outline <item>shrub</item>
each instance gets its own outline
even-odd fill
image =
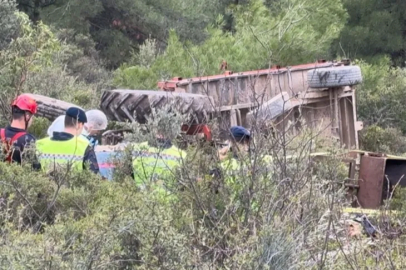
[[[105,181],[88,171],[80,173],[62,172],[49,176],[31,170],[30,166],[19,166],[0,163],[1,181],[0,240],[0,268],[69,269],[327,269],[346,269],[351,266],[356,269],[374,266],[384,268],[392,262],[402,267],[401,257],[405,252],[401,238],[390,244],[380,237],[376,250],[383,250],[391,245],[397,247],[390,257],[382,257],[377,261],[363,239],[355,240],[348,239],[344,228],[341,208],[350,204],[346,201],[341,164],[341,151],[329,149],[331,155],[318,162],[309,156],[314,149],[314,134],[309,130],[298,137],[286,133],[285,141],[277,137],[266,138],[254,132],[254,147],[250,159],[239,160],[240,168],[235,171],[220,165],[215,148],[207,144],[195,144],[187,148],[187,156],[181,162],[180,168],[172,172],[175,183],[168,189],[173,200],[166,200],[157,193],[139,189],[125,170],[120,168],[113,181]],[[149,132],[141,132],[136,124],[134,135],[126,137],[129,144],[146,140],[155,141],[155,131],[176,130],[184,120],[176,112],[174,107],[169,113],[164,109],[154,113],[144,127]],[[357,255],[350,256],[344,246],[348,241],[351,252],[357,251]],[[218,168],[220,173],[211,175],[210,170]],[[129,160],[121,158],[120,163],[124,167]],[[362,256],[363,260],[359,260],[356,256]]]
[[[406,138],[400,130],[396,128],[382,128],[376,125],[372,125],[365,128],[360,134],[360,145],[363,150],[376,152],[396,154],[402,154],[406,153]]]

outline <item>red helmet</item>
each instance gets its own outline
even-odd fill
[[[22,94],[15,99],[11,105],[11,106],[15,106],[21,110],[30,112],[32,114],[36,114],[37,110],[37,104],[35,100],[29,96],[25,94]]]

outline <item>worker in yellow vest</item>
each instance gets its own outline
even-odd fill
[[[148,142],[141,143],[134,146],[134,157],[133,161],[134,173],[134,177],[137,187],[150,189],[161,194],[163,196],[168,196],[170,192],[168,192],[168,187],[175,184],[175,179],[176,169],[186,157],[186,153],[182,150],[173,145],[171,141],[159,135],[154,143]]]
[[[235,177],[241,176],[240,172],[237,172],[241,169],[241,165],[250,165],[248,164],[243,164],[249,162],[249,155],[251,136],[248,130],[241,126],[234,126],[230,128],[230,138],[231,144],[225,148],[219,151],[219,154],[221,162],[221,167],[229,172],[230,176],[228,180],[232,181],[230,178],[232,174],[236,173]]]
[[[41,167],[44,171],[51,172],[59,168],[62,169],[72,169],[78,171],[80,171],[87,167],[95,173],[99,173],[99,169],[95,153],[88,140],[80,136],[87,120],[85,112],[79,108],[71,107],[66,111],[64,123],[64,132],[53,132],[52,137],[48,137],[37,141],[38,158],[40,159]]]
[[[250,132],[242,126],[234,126],[229,129],[231,145],[219,151],[219,153],[221,172],[217,169],[212,171],[212,175],[216,177],[223,175],[226,184],[232,191],[235,202],[240,201],[243,194],[243,186],[247,187],[247,182],[252,172],[252,168],[250,151],[250,146],[252,138]],[[257,209],[258,205],[254,199],[251,203],[251,209]]]

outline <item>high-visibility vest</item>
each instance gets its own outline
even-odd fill
[[[221,161],[221,167],[224,174],[225,184],[229,186],[233,193],[234,200],[237,200],[239,195],[241,195],[242,188],[241,184],[241,180],[245,177],[250,177],[251,172],[250,167],[251,165],[249,160],[241,161],[235,158],[229,158]],[[254,211],[258,209],[258,205],[256,201],[251,201],[251,207]]]
[[[172,176],[175,168],[181,164],[181,159],[186,157],[186,153],[174,146],[167,149],[160,149],[148,146],[148,142],[146,142],[135,145],[133,156],[134,177],[137,185],[141,187],[148,184],[152,184],[162,186],[164,182]]]
[[[223,170],[228,172],[230,174],[228,175],[236,174],[241,175],[241,172],[243,175],[247,175],[251,174],[251,169],[249,168],[252,164],[253,160],[246,159],[245,161],[238,160],[238,159],[234,157],[230,157],[226,159],[225,159],[220,163]],[[266,155],[262,157],[262,160],[257,160],[256,168],[255,168],[258,172],[261,168],[264,173],[266,169],[269,173],[269,169],[270,169],[269,165],[272,160],[271,156]]]
[[[234,181],[239,178],[246,176],[247,170],[245,169],[244,171],[245,165],[246,164],[241,164],[241,161],[240,161],[235,158],[230,158],[223,160],[220,164],[220,165],[224,174],[224,178],[226,182],[226,184],[233,188],[234,192],[238,192],[236,191],[239,190],[237,186],[234,185],[238,184]],[[243,165],[242,167],[240,166]]]
[[[64,169],[69,168],[80,171],[83,169],[83,160],[86,150],[89,145],[88,141],[80,136],[76,136],[71,139],[64,141],[59,141],[53,140],[49,137],[42,139],[37,141],[36,145],[38,153],[38,158],[40,162],[42,169],[47,172],[52,171],[58,168]]]

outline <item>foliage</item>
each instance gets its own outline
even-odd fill
[[[302,255],[310,259],[301,249],[305,242],[300,242],[318,232],[314,228],[328,203],[321,198],[316,205],[312,196],[335,196],[330,198],[337,202],[342,200],[341,189],[327,188],[328,184],[323,179],[337,176],[334,169],[319,169],[319,178],[313,178],[308,174],[310,163],[303,162],[287,164],[287,169],[283,173],[277,163],[270,165],[272,170],[260,170],[262,163],[241,164],[243,170],[249,169],[253,174],[241,174],[235,180],[235,186],[229,186],[225,180],[206,177],[200,182],[196,182],[195,176],[199,176],[198,167],[204,175],[216,163],[216,155],[206,156],[199,147],[189,150],[189,158],[182,164],[178,180],[179,189],[175,188],[170,191],[177,199],[171,202],[159,200],[155,193],[139,190],[130,177],[123,177],[114,182],[106,182],[88,172],[77,174],[71,172],[54,175],[50,178],[38,172],[32,172],[29,167],[20,167],[0,163],[2,203],[2,209],[0,213],[2,243],[0,268],[21,267],[71,269],[126,269],[130,268],[145,269],[188,269],[192,266],[198,268],[235,269],[268,268],[273,269],[300,268]],[[160,111],[148,125],[151,130],[161,130],[165,127],[169,128],[181,120],[178,116]],[[247,200],[257,202],[259,207],[247,208]],[[297,218],[308,226],[299,226]],[[209,158],[213,162],[207,163],[201,158]],[[256,155],[259,159],[264,153],[259,151]],[[257,144],[266,143],[258,137]],[[226,168],[221,174],[228,175]],[[154,139],[154,131],[149,136]],[[330,164],[336,164],[333,158]],[[301,211],[303,216],[298,216]]]
[[[40,139],[46,137],[47,137],[47,132],[48,128],[51,124],[51,123],[48,119],[40,117],[34,117],[34,119],[32,125],[29,127],[28,132],[33,135],[36,137],[34,138]]]
[[[12,40],[14,38],[18,35],[17,18],[15,14],[16,10],[16,5],[15,1],[7,0],[1,0],[0,3],[0,50],[5,49]]]
[[[150,67],[140,66],[139,65],[131,66],[124,65],[120,69],[116,70],[114,81],[114,85],[125,87],[130,87],[133,89],[155,89],[156,85],[160,78],[165,79],[170,79],[173,71],[175,70],[184,76],[189,77],[193,75],[192,71],[190,70],[191,62],[187,55],[187,51],[184,49],[182,44],[175,33],[173,31],[170,35],[168,42],[168,46],[166,50],[163,54],[158,56]]]
[[[272,43],[287,41],[293,38],[298,41],[289,44],[295,47],[304,41],[309,54],[321,58],[330,56],[326,51],[331,51],[333,55],[339,55],[343,57],[371,59],[377,55],[390,55],[395,65],[404,66],[405,58],[404,50],[405,36],[403,32],[405,17],[405,4],[396,0],[391,0],[383,2],[378,0],[343,1],[273,0],[256,1],[242,0],[213,0],[197,1],[171,0],[167,1],[127,0],[114,1],[106,0],[101,1],[87,0],[83,1],[75,0],[40,1],[32,0],[18,0],[18,8],[29,15],[33,22],[42,21],[59,29],[71,29],[76,33],[87,35],[97,44],[97,48],[109,67],[115,68],[128,61],[132,49],[137,53],[141,45],[150,37],[156,40],[161,49],[166,47],[170,29],[174,29],[182,42],[189,40],[194,44],[204,42],[210,34],[204,30],[216,22],[219,15],[225,20],[218,28],[228,33],[236,33],[240,27],[241,11],[251,18],[252,6],[260,2],[271,12],[274,21],[268,21],[258,13],[254,20],[262,20],[265,24],[251,25],[253,30],[260,30],[258,34],[254,32],[266,48],[266,56],[272,50],[274,61],[282,60],[280,64],[288,60],[301,61],[296,54],[280,56]],[[283,33],[283,28],[292,23],[297,30],[291,29],[290,34],[280,37],[278,33]],[[270,40],[271,33],[279,19],[281,30]]]
[[[390,209],[399,211],[403,219],[404,217],[405,219],[405,210],[404,212],[406,205],[405,206],[406,192],[406,188],[399,186],[394,190],[393,195],[393,200],[391,200],[389,205]]]
[[[154,112],[145,126],[133,124],[134,134],[126,137],[129,146],[120,160],[113,182],[104,181],[90,172],[57,174],[49,176],[31,170],[29,165],[19,166],[0,163],[0,269],[7,269],[324,269],[405,269],[405,239],[385,230],[392,226],[378,224],[381,233],[371,244],[366,238],[354,239],[348,237],[341,208],[349,205],[343,185],[347,170],[341,162],[342,152],[315,139],[315,130],[303,130],[300,137],[289,133],[265,138],[254,125],[251,152],[237,161],[238,169],[228,167],[219,161],[216,148],[211,145],[195,143],[186,148],[187,154],[177,170],[171,171],[175,184],[168,188],[171,200],[163,200],[156,193],[138,189],[129,173],[133,144],[143,141],[156,141],[156,135],[165,135],[175,141],[184,118],[177,113],[175,105]],[[232,71],[265,68],[273,64],[289,65],[311,61],[329,56],[327,52],[333,41],[333,52],[337,52],[338,36],[346,53],[353,43],[363,56],[368,56],[369,63],[359,61],[365,81],[357,90],[358,114],[367,126],[359,138],[364,149],[402,154],[406,151],[404,112],[403,108],[405,77],[404,70],[390,67],[389,58],[382,58],[380,54],[390,54],[395,61],[403,50],[400,22],[405,9],[394,10],[394,1],[389,1],[389,9],[376,1],[345,2],[345,10],[341,1],[302,0],[254,1],[215,0],[199,1],[93,0],[19,1],[19,7],[30,16],[15,11],[14,2],[3,0],[0,5],[0,77],[2,120],[8,119],[8,102],[18,93],[31,92],[69,101],[87,108],[97,106],[101,90],[110,87],[110,73],[102,66],[120,67],[115,73],[114,84],[118,86],[146,89],[156,88],[156,82],[176,76],[188,77],[220,73],[219,64],[225,59]],[[29,131],[42,138],[48,124],[48,120],[37,118]],[[330,156],[318,161],[309,156],[315,149],[330,152]],[[403,192],[399,192],[391,207],[402,207]],[[349,15],[349,22],[342,32],[347,11]],[[396,219],[400,226],[404,226],[404,220]],[[370,51],[364,44],[372,44]]]
[[[405,51],[405,40],[406,36],[404,31],[406,24],[406,3],[403,1],[391,0],[387,1],[371,0],[362,0],[358,1],[344,0],[344,4],[349,16],[348,23],[341,33],[339,39],[334,44],[333,49],[341,55],[351,58],[359,58],[368,59],[380,55],[390,55],[394,64],[398,66],[404,66],[406,58]]]
[[[182,124],[187,122],[187,115],[181,113],[181,110],[175,100],[157,108],[153,108],[150,114],[146,116],[146,124],[140,124],[136,122],[128,125],[132,129],[133,133],[128,135],[128,139],[133,142],[140,143],[144,142],[148,142],[152,145],[156,140],[156,136],[161,136],[168,140],[173,141],[178,137],[181,131]]]
[[[140,269],[154,269],[160,264],[159,260],[165,259],[161,265],[184,265],[187,253],[183,244],[187,240],[171,228],[170,216],[171,212],[156,203],[151,195],[138,193],[132,182],[117,183],[105,182],[91,175],[73,175],[67,178],[62,176],[51,179],[37,174],[26,174],[22,168],[0,164],[0,169],[4,177],[1,183],[4,203],[1,216],[3,242],[1,268],[30,266],[35,268],[82,269],[123,269],[127,267],[144,264]],[[25,246],[30,246],[30,252],[25,252]],[[17,174],[20,180],[14,180]],[[165,241],[172,237],[172,242]],[[22,258],[16,254],[24,254]],[[34,234],[39,231],[43,233]]]
[[[343,184],[345,176],[341,170],[342,151],[328,149],[331,155],[318,162],[308,155],[314,150],[315,131],[307,130],[298,137],[288,132],[280,137],[263,137],[254,126],[252,151],[249,158],[242,158],[237,161],[239,168],[225,167],[219,162],[216,149],[209,145],[194,144],[187,148],[187,157],[182,159],[179,169],[167,172],[174,175],[175,184],[167,189],[172,199],[137,187],[132,178],[120,168],[112,181],[105,181],[90,172],[75,173],[70,171],[57,173],[51,176],[31,170],[30,165],[20,166],[0,163],[0,240],[1,268],[70,269],[311,269],[345,269],[349,268],[361,269],[375,265],[380,268],[386,268],[392,260],[402,267],[402,261],[392,257],[381,257],[378,262],[362,240],[348,239],[342,220],[341,207],[348,205]],[[134,135],[126,137],[129,146],[142,141],[154,141],[158,133],[174,138],[184,120],[173,106],[169,105],[161,110],[154,111],[146,125],[144,132],[136,125]],[[401,237],[390,244],[396,246],[396,256],[402,257],[405,253],[403,241]],[[361,261],[352,256],[348,257],[344,245],[366,259]],[[383,249],[390,245],[381,237],[377,245]],[[118,167],[129,161],[122,158]],[[210,174],[212,169],[217,169],[218,174]]]
[[[102,89],[109,85],[109,73],[100,67],[97,53],[94,48],[94,43],[84,36],[78,35],[74,37],[67,31],[58,33],[65,41],[61,41],[51,32],[50,28],[40,22],[34,26],[25,14],[16,12],[15,15],[18,20],[14,26],[19,29],[19,34],[4,50],[0,51],[0,86],[2,90],[1,94],[3,119],[8,119],[10,102],[16,96],[24,92],[39,94],[75,103],[86,108],[98,106],[98,98]],[[73,38],[78,45],[73,45],[69,43]]]
[[[342,21],[345,17],[345,12],[340,1],[282,1],[279,7],[269,11],[261,1],[251,1],[250,5],[235,9],[235,33],[222,32],[223,20],[219,20],[216,27],[208,27],[209,38],[200,45],[193,45],[189,43],[183,44],[174,31],[170,35],[166,51],[155,60],[149,69],[139,66],[132,67],[124,66],[116,72],[115,85],[136,89],[141,87],[156,88],[156,79],[163,80],[180,75],[184,77],[207,75],[219,73],[219,66],[222,60],[226,60],[230,69],[236,72],[251,69],[265,68],[274,63],[283,65],[311,61],[320,56],[328,49],[332,40],[337,37],[343,25]],[[146,73],[152,77],[151,83],[145,82]],[[321,20],[328,22],[323,26],[313,22]]]
[[[56,56],[58,61],[62,62],[66,67],[64,70],[71,76],[75,77],[75,78],[88,84],[93,84],[98,89],[108,87],[110,78],[110,74],[103,66],[103,62],[98,52],[95,48],[96,44],[90,37],[80,34],[75,34],[72,29],[61,29],[56,32],[56,35],[62,44],[61,52]]]
[[[376,56],[370,64],[360,59],[355,63],[361,66],[363,78],[363,83],[357,87],[357,112],[358,118],[364,122],[365,129],[359,133],[360,146],[363,150],[381,152],[402,155],[406,152],[405,144],[406,140],[405,134],[406,130],[406,112],[404,107],[406,92],[406,74],[404,69],[399,67],[391,67],[391,61],[389,57],[382,57]]]
[[[141,67],[150,68],[150,66],[155,60],[159,52],[157,42],[155,39],[150,38],[145,41],[145,43],[140,45],[139,52],[134,54],[133,56],[133,60],[129,62],[132,62],[141,66]]]
[[[362,61],[357,62],[361,68],[364,80],[363,84],[357,87],[357,112],[360,119],[364,121],[366,125],[377,125],[383,127],[395,127],[399,129],[403,132],[406,132],[406,124],[405,122],[406,116],[404,108],[404,104],[406,93],[406,81],[405,70],[398,68],[391,68],[389,65],[389,58],[383,58],[375,64],[369,64]]]
[[[204,1],[191,0],[186,3],[182,0],[160,0],[156,1],[138,0],[122,0],[116,1],[104,0],[100,1],[88,0],[58,0],[39,9],[40,17],[43,21],[58,28],[67,28],[74,29],[75,33],[89,34],[95,42],[98,49],[109,67],[117,67],[129,59],[131,49],[135,49],[151,36],[159,41],[160,45],[165,45],[169,29],[175,28],[183,40],[189,39],[199,43],[205,39],[204,28],[212,21],[223,6],[219,1],[210,0]]]
[[[15,95],[21,94],[22,88],[29,72],[36,72],[42,68],[40,67],[49,67],[51,63],[52,54],[59,50],[60,47],[49,28],[40,23],[37,27],[33,28],[27,16],[21,13],[17,13],[19,20],[19,26],[21,30],[20,36],[14,40],[4,52],[2,52],[0,60],[2,67],[1,71],[3,80],[10,80],[6,82],[2,82],[2,88],[6,91],[14,91]]]
[[[375,125],[372,125],[365,128],[360,134],[360,141],[361,149],[368,151],[395,154],[402,154],[406,153],[406,138],[400,130],[395,128],[387,128],[385,129]]]
[[[0,185],[1,208],[0,213],[1,257],[0,268],[68,269],[307,269],[340,269],[373,267],[386,268],[392,260],[401,267],[403,263],[392,254],[390,258],[382,257],[377,261],[367,245],[360,240],[347,238],[342,222],[340,207],[346,205],[345,192],[341,183],[344,178],[339,169],[341,152],[330,150],[332,156],[315,165],[309,157],[314,136],[310,130],[300,138],[286,133],[286,140],[264,138],[256,132],[251,160],[240,160],[238,172],[219,165],[215,148],[197,145],[188,148],[188,154],[176,174],[177,185],[168,190],[175,199],[170,201],[161,200],[156,193],[138,189],[131,177],[118,173],[114,181],[104,181],[89,172],[76,173],[70,172],[46,176],[39,172],[33,172],[29,166],[22,167],[0,163],[1,180]],[[155,132],[178,125],[182,119],[174,113],[167,113],[163,110],[155,112],[146,127],[153,132],[140,134],[139,141],[155,139]],[[404,255],[403,240],[399,239],[390,244],[396,246],[396,257]],[[365,259],[360,260],[348,255],[344,245]],[[383,237],[375,240],[382,249],[389,246]],[[221,168],[218,176],[207,173],[214,167]],[[285,153],[298,153],[292,161],[286,159]],[[265,155],[272,156],[270,160],[263,162]],[[228,182],[232,175],[233,183]]]

